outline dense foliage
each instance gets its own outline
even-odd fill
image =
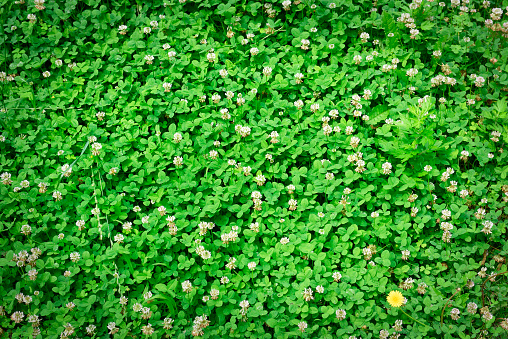
[[[0,103],[0,338],[113,338],[166,337],[241,338],[506,338],[508,326],[507,265],[508,138],[508,2],[467,0],[402,2],[322,0],[310,1],[153,1],[1,0]]]

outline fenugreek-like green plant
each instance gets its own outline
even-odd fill
[[[505,338],[508,326],[506,218],[508,214],[507,107],[508,3],[471,0],[395,2],[391,1],[266,1],[172,0],[167,2],[0,0],[0,338],[189,338],[296,338]]]

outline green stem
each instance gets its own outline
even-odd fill
[[[446,301],[441,313],[440,322],[441,328],[443,324],[443,321],[444,311],[448,304],[451,299],[458,293],[463,289],[461,288],[457,288],[454,294],[450,297]]]
[[[404,310],[400,309],[405,315],[413,320],[418,323],[424,326],[431,327],[415,319],[406,313]]]

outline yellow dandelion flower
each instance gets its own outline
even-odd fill
[[[393,307],[399,307],[403,305],[404,299],[404,298],[401,292],[397,291],[392,291],[388,294],[387,299],[388,303]]]

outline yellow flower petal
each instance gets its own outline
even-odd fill
[[[397,291],[392,291],[388,294],[387,299],[388,303],[393,307],[398,307],[402,306],[404,302],[404,298],[401,292]]]

